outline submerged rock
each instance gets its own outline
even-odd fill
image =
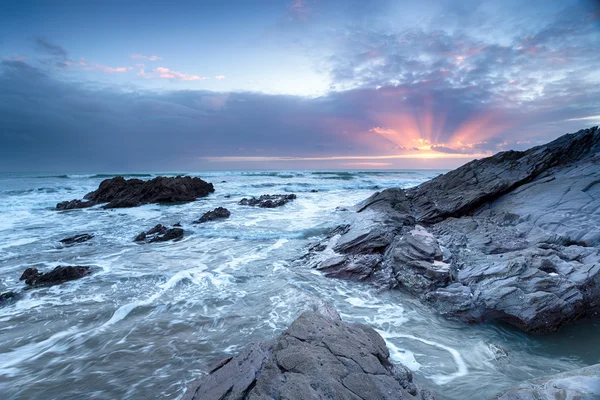
[[[494,397],[490,400],[531,400],[582,399],[600,399],[600,364],[596,364],[592,366],[566,372],[547,377],[528,381],[508,390],[501,394]]]
[[[4,305],[17,299],[19,295],[18,294],[18,293],[11,291],[7,291],[9,292],[0,293],[0,305]]]
[[[81,234],[60,240],[60,242],[66,245],[70,245],[73,244],[86,242],[94,237],[94,235],[88,234]]]
[[[116,208],[133,207],[145,204],[156,203],[167,203],[190,202],[200,197],[206,196],[214,191],[213,183],[208,183],[196,177],[182,176],[175,177],[159,177],[146,181],[138,179],[126,179],[119,177],[104,180],[95,191],[89,193],[84,197],[87,201],[74,200],[57,203],[57,210],[63,210],[88,207],[98,204],[107,203],[103,208]]]
[[[137,242],[145,241],[149,243],[169,241],[170,240],[180,240],[184,234],[184,230],[176,227],[172,228],[168,228],[159,223],[147,232],[142,232],[133,240]]]
[[[240,200],[238,204],[243,205],[255,206],[263,208],[274,208],[279,207],[284,205],[290,201],[296,199],[296,194],[289,194],[285,195],[281,194],[276,195],[263,195],[258,198],[253,197],[251,198],[244,198]]]
[[[379,287],[401,288],[417,296],[444,314],[471,322],[502,320],[531,332],[550,332],[573,320],[600,316],[600,142],[600,130],[595,127],[564,136],[548,144],[522,152],[510,151],[472,162],[411,189],[390,189],[379,192],[357,205],[350,226],[334,232],[318,246],[313,246],[303,259],[329,276],[371,282]]]
[[[212,221],[219,219],[223,219],[227,218],[231,215],[230,211],[223,207],[219,207],[211,211],[209,211],[202,215],[202,217],[196,221],[193,222],[195,223],[202,223]]]
[[[41,273],[35,268],[27,268],[23,273],[19,280],[25,280],[25,283],[29,286],[37,287],[42,286],[50,286],[81,278],[92,273],[90,266],[58,266],[46,273]]]
[[[250,344],[236,356],[224,360],[213,368],[208,374],[192,384],[184,396],[184,400],[198,400],[293,399],[363,399],[376,400],[409,399],[434,400],[433,394],[424,389],[420,389],[414,384],[411,370],[400,364],[392,364],[385,342],[373,329],[361,324],[344,322],[338,317],[312,312],[306,312],[293,322],[289,328],[277,338],[266,342]]]

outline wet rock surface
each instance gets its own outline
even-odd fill
[[[65,282],[81,278],[91,274],[93,270],[88,266],[57,266],[52,270],[41,274],[36,268],[28,268],[24,271],[19,280],[24,280],[27,285],[32,287],[49,286],[56,285]]]
[[[257,198],[253,197],[251,198],[244,198],[240,200],[238,204],[243,205],[254,206],[262,208],[273,208],[280,207],[297,198],[295,194],[278,194],[276,195],[263,195]]]
[[[493,398],[492,400],[547,400],[566,399],[575,400],[577,399],[584,400],[600,399],[600,364],[596,364],[591,366],[558,374],[548,377],[533,380],[516,386]]]
[[[66,245],[71,245],[85,242],[93,238],[94,236],[95,235],[87,234],[81,234],[60,240],[60,242]]]
[[[402,365],[395,365],[391,363],[385,341],[372,329],[364,325],[343,322],[337,315],[326,315],[314,312],[306,312],[296,319],[284,333],[270,341],[250,344],[236,356],[224,360],[213,368],[210,372],[191,385],[184,397],[185,400],[196,400],[289,399],[367,399],[371,400],[388,399],[410,399],[433,400],[433,395],[425,389],[418,388],[414,383],[411,371]]]
[[[230,211],[223,207],[218,207],[213,210],[209,211],[202,215],[202,217],[192,223],[203,223],[216,220],[229,218],[228,217],[231,215]]]
[[[184,232],[182,228],[177,227],[169,228],[161,224],[158,224],[151,229],[145,232],[141,232],[134,240],[136,242],[148,242],[146,243],[163,242],[173,240],[179,240],[183,238]]]
[[[208,183],[196,177],[182,176],[175,177],[159,177],[146,181],[138,179],[126,179],[122,177],[117,177],[104,180],[95,191],[89,193],[83,198],[87,201],[75,200],[62,202],[57,204],[57,210],[64,210],[90,207],[98,204],[107,203],[102,208],[118,208],[133,207],[153,203],[169,203],[190,202],[214,192],[213,183]]]
[[[583,318],[598,318],[600,310],[600,132],[596,127],[561,137],[551,143],[522,152],[510,151],[472,162],[411,189],[389,189],[375,194],[355,207],[356,213],[349,226],[341,227],[322,242],[312,247],[303,259],[329,276],[370,282],[380,287],[402,289],[414,294],[444,314],[471,322],[503,320],[531,332],[550,332],[569,322]]]

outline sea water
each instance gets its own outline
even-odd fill
[[[59,265],[88,265],[94,268],[92,276],[55,286],[23,291],[20,299],[0,307],[0,398],[5,399],[174,399],[182,396],[188,383],[207,371],[218,360],[237,353],[247,342],[268,339],[282,332],[301,312],[324,302],[338,310],[344,320],[364,323],[378,331],[385,339],[394,361],[402,362],[414,371],[416,381],[434,391],[439,399],[483,399],[524,380],[600,362],[600,350],[597,344],[600,328],[598,323],[580,323],[549,336],[530,336],[503,325],[467,325],[442,318],[413,297],[399,291],[378,291],[367,284],[330,279],[296,261],[308,246],[348,219],[348,207],[387,187],[411,187],[438,175],[441,171],[310,171],[186,173],[214,183],[215,193],[191,203],[171,205],[147,205],[136,208],[105,210],[99,207],[59,212],[53,209],[58,201],[80,198],[113,175],[37,174],[0,174],[0,292],[23,290],[19,275],[29,266],[44,271]],[[159,223],[166,225],[181,223],[186,233],[182,241],[147,244],[133,243],[135,236]],[[297,199],[278,209],[262,209],[236,204],[243,197],[296,192]],[[192,225],[203,213],[220,206],[230,209],[230,219]],[[62,246],[59,240],[82,232],[95,235],[90,241],[72,246]],[[173,173],[124,175],[144,179]]]

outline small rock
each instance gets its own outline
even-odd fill
[[[211,211],[209,211],[202,215],[202,217],[198,220],[193,222],[196,223],[202,223],[212,221],[219,219],[224,219],[229,217],[231,213],[228,209],[221,207],[219,207]]]
[[[243,205],[256,206],[262,208],[274,208],[279,207],[284,205],[290,201],[296,199],[296,195],[294,194],[283,195],[282,193],[277,195],[263,195],[258,198],[253,197],[251,198],[244,198],[240,200],[238,204]]]
[[[16,300],[17,296],[18,298],[18,293],[12,291],[8,291],[0,294],[0,305],[6,304],[7,302]]]
[[[70,245],[73,244],[86,242],[94,237],[94,235],[86,234],[81,234],[60,240],[60,242],[66,245]]]
[[[81,278],[92,273],[90,266],[58,266],[46,273],[41,273],[35,268],[27,268],[19,279],[24,281],[29,286],[35,287],[44,286],[50,286]]]
[[[66,201],[60,202],[56,205],[56,209],[59,210],[66,210],[75,209],[88,208],[93,206],[97,203],[90,201],[73,200],[69,201]]]
[[[158,224],[146,232],[142,232],[135,237],[134,242],[139,242],[146,241],[150,243],[158,242],[162,242],[172,240],[178,240],[182,238],[184,234],[184,230],[180,228],[168,228],[162,224]]]

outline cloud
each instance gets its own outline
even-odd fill
[[[140,54],[131,54],[130,57],[131,59],[138,60],[156,61],[164,59],[162,57],[154,55],[148,56]]]
[[[83,69],[90,70],[95,70],[110,74],[117,73],[124,73],[132,69],[132,67],[112,67],[99,64],[94,64],[87,66]]]
[[[220,80],[226,79],[225,78],[225,76],[223,75],[219,75],[215,76],[215,79]]]
[[[179,72],[171,70],[165,67],[159,67],[154,70],[157,74],[157,77],[161,79],[171,79],[187,81],[208,80],[209,78],[191,74],[186,74]]]
[[[52,43],[46,39],[42,37],[36,37],[34,40],[35,46],[38,51],[64,60],[68,60],[68,54],[66,50],[62,47],[56,44]]]

